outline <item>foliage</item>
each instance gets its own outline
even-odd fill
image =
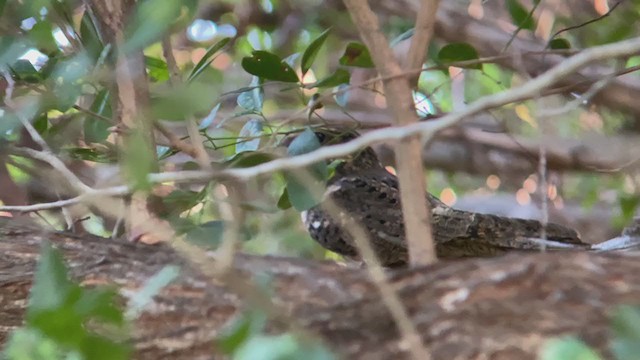
[[[218,339],[217,344],[224,353],[231,355],[236,360],[290,360],[303,358],[314,360],[333,360],[338,358],[320,344],[288,333],[276,336],[263,334],[267,316],[258,311],[248,311],[231,320]]]
[[[25,327],[13,333],[4,352],[5,357],[13,360],[28,359],[55,359],[69,357],[80,359],[127,359],[130,349],[121,340],[117,341],[115,336],[99,335],[103,333],[118,331],[121,339],[125,338],[122,333],[125,325],[123,313],[115,305],[116,292],[111,289],[84,289],[70,280],[60,253],[45,242],[41,255],[29,301]]]
[[[634,306],[622,305],[617,308],[612,318],[612,323],[613,337],[610,348],[615,360],[627,360],[636,359],[640,350],[640,307]],[[556,360],[569,359],[592,360],[599,360],[604,359],[586,344],[574,336],[549,340],[544,346],[541,353],[541,360]]]

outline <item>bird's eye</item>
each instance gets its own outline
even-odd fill
[[[325,144],[324,143],[326,139],[326,134],[321,132],[315,132],[315,134],[318,140],[321,144]]]

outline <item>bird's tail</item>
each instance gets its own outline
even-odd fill
[[[591,246],[591,250],[599,252],[616,251],[636,251],[640,250],[640,236],[634,236],[622,235],[600,243]]]
[[[587,247],[588,244],[583,243],[575,230],[553,223],[543,226],[539,221],[504,217],[494,215],[468,212],[449,208],[439,208],[432,211],[435,230],[445,242],[450,239],[468,238],[473,239],[481,239],[487,243],[496,246],[515,249],[562,248],[574,248]]]

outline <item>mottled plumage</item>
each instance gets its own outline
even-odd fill
[[[302,213],[302,218],[311,236],[325,248],[348,257],[359,257],[351,235],[344,228],[343,216],[348,216],[363,226],[383,266],[401,266],[407,264],[408,258],[397,177],[386,171],[371,148],[367,148],[348,158],[336,168],[334,175],[328,181],[324,201],[331,200],[343,210],[339,216],[330,217],[321,204]],[[438,258],[455,258],[475,256],[493,256],[512,250],[560,249],[589,248],[580,239],[575,231],[557,224],[548,224],[546,228],[546,240],[542,240],[542,225],[539,221],[508,218],[453,209],[429,193],[426,200],[431,208],[433,232]],[[358,135],[351,133],[337,135],[331,132],[316,133],[323,144],[330,144],[347,141]]]

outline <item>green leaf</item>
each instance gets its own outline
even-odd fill
[[[49,125],[48,120],[47,113],[43,113],[37,117],[33,122],[33,127],[39,132],[37,133],[44,134],[47,130]]]
[[[287,191],[286,187],[285,187],[277,203],[277,207],[282,210],[286,210],[292,207],[292,205],[289,199],[288,191]]]
[[[27,315],[27,319],[31,315],[40,311],[56,309],[62,306],[74,287],[68,276],[63,260],[62,255],[47,242],[43,242],[41,253],[36,271],[34,283],[30,294]]]
[[[260,136],[263,134],[263,120],[256,118],[252,118],[248,121],[247,121],[239,133],[238,143],[236,145],[236,153],[246,152],[247,151],[253,151],[257,150],[260,144],[261,140]],[[249,138],[254,136],[254,139],[245,140],[242,138]]]
[[[307,341],[298,340],[293,334],[281,334],[283,335],[271,336],[260,335],[252,337],[242,344],[235,354],[234,360],[275,360],[294,359],[317,360],[337,360],[337,357],[321,345]]]
[[[84,359],[101,360],[127,360],[131,358],[130,354],[130,350],[128,346],[123,344],[117,343],[101,337],[95,336],[88,336],[86,340],[83,343],[81,349],[81,353],[84,354]]]
[[[315,83],[305,86],[306,88],[321,87],[333,87],[338,86],[342,84],[349,84],[350,80],[350,74],[347,70],[341,69],[337,69],[334,73],[325,78],[320,80]]]
[[[148,182],[147,175],[153,171],[157,166],[155,156],[155,149],[152,150],[147,141],[147,137],[139,130],[133,129],[127,138],[122,157],[121,155],[125,177],[135,190],[148,191],[151,189],[151,184]]]
[[[215,220],[206,222],[195,227],[188,231],[185,238],[191,243],[209,248],[216,248],[222,243],[224,231],[225,222],[221,220]]]
[[[75,147],[71,148],[65,148],[64,150],[67,155],[74,159],[80,160],[89,161],[100,163],[110,163],[114,164],[118,162],[118,158],[115,151],[108,151],[107,149],[101,150],[94,148],[86,148]]]
[[[70,281],[61,254],[45,242],[38,265],[35,278],[35,283],[31,291],[27,313],[27,325],[55,341],[57,346],[63,350],[77,352],[85,358],[98,359],[126,359],[129,352],[128,346],[116,343],[108,339],[94,335],[85,326],[87,322],[97,320],[119,326],[123,326],[124,318],[122,312],[115,307],[116,291],[109,289],[91,289],[87,290]]]
[[[80,39],[82,43],[84,48],[92,59],[96,60],[99,58],[104,46],[102,42],[97,28],[93,21],[91,16],[91,12],[85,11],[80,24]]]
[[[518,0],[507,0],[506,3],[507,9],[511,17],[514,24],[519,28],[533,31],[535,28],[535,22],[530,13]]]
[[[147,305],[153,301],[153,297],[159,294],[162,289],[164,288],[177,278],[180,272],[180,268],[174,265],[166,265],[144,283],[142,287],[129,297],[129,304],[128,315],[131,317],[137,317]]]
[[[221,104],[222,103],[218,103],[201,122],[198,127],[199,130],[202,130],[208,128],[213,122],[214,121]]]
[[[107,138],[111,133],[108,129],[113,125],[109,122],[102,118],[87,114],[84,120],[84,132],[85,142],[89,144],[94,143],[100,143],[107,139]],[[89,109],[93,113],[106,118],[111,118],[111,108],[110,93],[107,89],[103,89],[98,93]]]
[[[325,189],[325,184],[328,174],[326,162],[321,161],[304,168],[289,171],[285,172],[286,187],[291,204],[299,211],[307,210],[320,202]],[[292,156],[304,154],[318,149],[321,145],[313,130],[308,128],[292,141],[288,148],[288,155]]]
[[[275,158],[273,154],[261,152],[251,151],[247,151],[238,153],[226,162],[226,166],[232,168],[243,168],[255,166],[272,160]]]
[[[267,319],[264,313],[259,311],[247,311],[232,319],[229,324],[225,326],[217,337],[216,342],[225,354],[232,354],[252,336],[257,334],[263,331]]]
[[[0,140],[7,140],[15,137],[16,130],[22,126],[20,121],[14,112],[4,111],[4,113],[0,115]]]
[[[626,224],[632,220],[635,214],[636,209],[640,203],[640,195],[621,195],[618,200],[619,200],[620,207],[622,214],[622,222]]]
[[[159,215],[166,216],[173,214],[179,214],[192,208],[203,201],[207,193],[206,188],[201,191],[194,191],[178,189],[174,190],[167,195],[161,198],[163,207],[167,209],[166,213],[162,213]],[[189,170],[189,162],[183,168],[183,170]],[[192,164],[196,167],[199,166],[195,163]]]
[[[86,53],[82,53],[60,62],[56,65],[51,77],[47,81],[52,96],[53,106],[60,111],[65,111],[73,106],[82,92],[82,81],[88,74],[93,65],[91,60]]]
[[[171,87],[165,87],[156,90],[152,93],[151,106],[152,114],[154,118],[158,119],[178,121],[183,121],[189,117],[194,116],[198,117],[208,113],[212,105],[212,99],[215,98],[211,91],[210,85],[205,84],[199,81],[186,84],[181,84]]]
[[[224,235],[224,231],[226,224],[224,220],[213,220],[197,225],[188,227],[185,229],[187,241],[199,246],[210,249],[214,249],[221,245]],[[242,227],[239,234],[241,239],[246,240],[251,240],[251,234],[246,227]]]
[[[318,36],[315,40],[313,40],[304,52],[302,57],[301,66],[303,76],[311,67],[320,49],[324,43],[329,33],[330,29],[326,29],[323,33]]]
[[[450,63],[473,60],[477,60],[479,58],[476,49],[468,43],[452,43],[444,46],[438,53],[437,57],[439,62],[444,63]],[[466,66],[465,67],[473,69],[482,69],[482,64],[476,64],[472,65]]]
[[[617,360],[637,360],[640,353],[640,343],[637,339],[621,338],[615,338],[611,340],[611,351],[615,354],[614,358]]]
[[[188,229],[186,236],[187,240],[197,245],[209,248],[217,248],[222,243],[226,224],[224,220],[212,220],[214,221],[209,221]],[[251,238],[251,234],[247,229],[243,227],[240,232],[240,237],[244,240],[248,240]]]
[[[59,346],[54,340],[48,338],[35,329],[29,328],[21,328],[12,332],[6,345],[4,351],[0,354],[0,358],[5,359],[16,360],[63,359]]]
[[[38,49],[44,53],[49,55],[53,53],[58,52],[58,46],[54,38],[53,33],[53,28],[51,22],[47,21],[38,21],[32,28],[28,33],[29,37],[35,44]]]
[[[232,38],[224,38],[209,47],[206,52],[202,59],[199,61],[191,72],[188,78],[188,82],[194,80],[202,71],[208,67],[215,58],[216,53],[220,50],[226,45],[227,45]]]
[[[11,70],[14,75],[17,79],[26,82],[33,83],[37,83],[43,80],[41,75],[35,68],[30,61],[23,59],[19,59],[11,66]]]
[[[127,53],[144,48],[154,42],[159,40],[169,29],[180,13],[182,5],[180,1],[150,0],[145,0],[138,3],[133,19],[130,23],[126,30],[126,42],[122,50]]]
[[[540,360],[559,360],[563,359],[582,360],[601,360],[602,358],[592,349],[581,341],[573,337],[564,337],[566,338],[551,339],[545,343],[541,351]]]
[[[244,57],[242,60],[242,66],[244,70],[253,75],[269,80],[288,82],[300,82],[295,72],[287,63],[283,61],[276,55],[266,51],[257,50],[259,51],[253,51],[251,57]]]
[[[616,337],[634,339],[640,342],[640,308],[636,306],[621,305],[616,310],[613,316],[612,325]]]
[[[262,87],[260,85],[260,78],[255,76],[254,76],[252,80],[248,90],[239,94],[237,98],[237,103],[241,108],[257,113],[261,113],[263,106],[263,99],[264,95]]]
[[[357,42],[350,42],[347,46],[342,56],[339,60],[339,64],[347,66],[370,68],[375,66],[371,58],[369,51],[364,44]]]
[[[569,49],[571,48],[570,44],[568,40],[563,38],[555,38],[549,42],[549,48],[552,49]]]
[[[145,64],[149,75],[152,80],[156,82],[162,82],[167,81],[170,77],[168,67],[165,61],[155,57],[145,56]]]

